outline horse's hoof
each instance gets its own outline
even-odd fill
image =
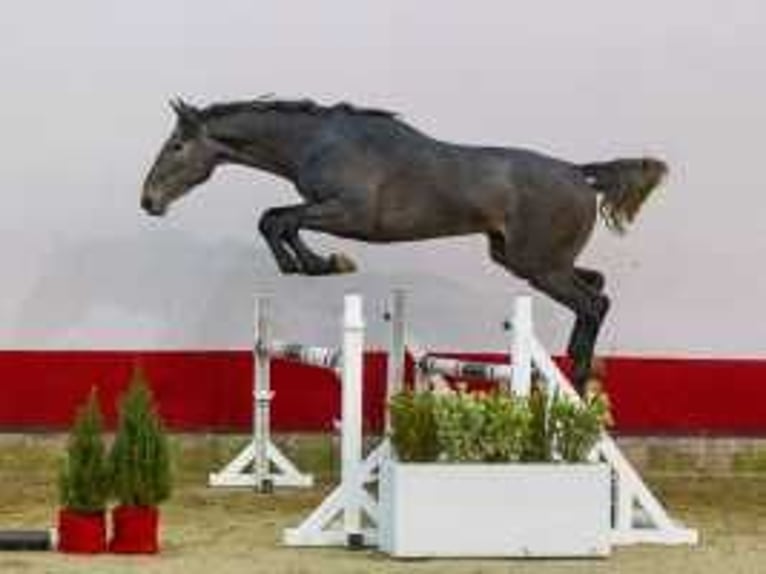
[[[353,260],[352,260],[343,254],[338,253],[330,255],[330,261],[335,272],[340,274],[341,273],[351,273],[356,271],[357,267]]]
[[[286,275],[292,275],[297,274],[301,272],[301,268],[294,264],[287,264],[283,265],[279,265],[279,270],[281,274]]]

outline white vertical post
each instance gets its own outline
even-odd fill
[[[342,388],[341,411],[342,425],[341,454],[342,458],[341,471],[344,504],[343,527],[349,546],[361,546],[364,542],[362,538],[362,488],[360,470],[362,459],[362,437],[363,433],[362,420],[364,322],[361,296],[354,294],[345,295],[342,356]]]
[[[530,296],[520,296],[515,299],[512,327],[512,343],[511,348],[512,374],[511,389],[520,396],[526,396],[530,393],[532,369],[532,360],[530,344],[532,336],[532,302]]]
[[[270,435],[270,402],[272,398],[270,379],[270,364],[268,350],[270,341],[269,322],[269,302],[267,298],[257,297],[255,304],[255,338],[253,347],[254,407],[253,430],[253,438],[255,449],[253,464],[254,488],[263,492],[268,492],[272,490],[270,475],[269,446],[271,440]]]
[[[405,362],[406,358],[404,324],[405,294],[402,289],[396,289],[393,293],[392,307],[389,314],[390,326],[390,344],[388,357],[386,395],[386,401],[384,407],[385,424],[384,429],[387,434],[390,430],[390,421],[389,406],[392,396],[403,389],[405,373]]]

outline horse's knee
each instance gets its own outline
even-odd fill
[[[272,239],[276,240],[283,239],[290,231],[291,227],[289,217],[282,210],[276,209],[269,209],[263,213],[259,221],[258,226],[259,232],[268,239]]]
[[[276,235],[277,228],[276,215],[270,211],[272,210],[268,210],[261,215],[258,224],[258,229],[261,234],[262,235],[268,238]]]

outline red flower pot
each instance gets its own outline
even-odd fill
[[[142,554],[156,554],[159,550],[158,533],[159,513],[157,507],[129,506],[117,506],[112,511],[112,537],[109,543],[109,551],[114,553],[131,554],[135,553]]]
[[[106,552],[106,528],[105,513],[82,513],[67,509],[60,509],[58,517],[58,549],[63,552],[72,553],[84,553],[91,554]]]

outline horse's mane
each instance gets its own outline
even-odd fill
[[[346,102],[341,102],[331,106],[321,105],[310,99],[292,100],[275,100],[263,98],[255,99],[256,100],[212,104],[200,110],[203,119],[214,119],[234,114],[250,112],[266,112],[273,111],[285,113],[300,113],[314,115],[323,115],[336,112],[340,112],[355,115],[386,117],[392,118],[396,117],[396,113],[382,109],[358,107]]]

